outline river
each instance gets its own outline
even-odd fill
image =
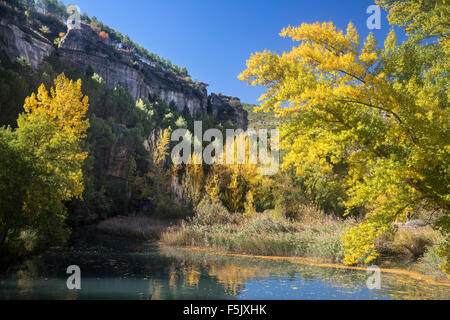
[[[364,270],[354,270],[315,266],[292,262],[281,259],[277,260],[219,254],[207,251],[172,248],[155,244],[142,244],[138,246],[126,246],[122,248],[103,246],[74,246],[55,249],[42,255],[32,258],[0,275],[0,299],[123,299],[272,299],[446,299],[450,299],[450,286],[434,285],[422,280],[416,280],[404,275],[381,273],[381,289],[369,289],[366,283],[369,276]],[[66,272],[69,265],[78,265],[81,271],[81,290],[68,290],[66,283],[68,275]]]

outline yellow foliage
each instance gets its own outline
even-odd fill
[[[153,164],[157,167],[159,168],[163,166],[169,153],[168,152],[169,145],[170,141],[170,131],[167,129],[165,129],[160,131],[157,139],[154,146],[152,155],[153,157]]]
[[[154,193],[158,198],[159,196],[161,200],[168,193],[169,189],[170,182],[170,178],[174,175],[177,168],[174,166],[167,167],[166,164],[169,153],[170,136],[170,132],[169,129],[159,130],[158,134],[153,133],[153,138],[151,142],[151,158],[152,166],[151,170],[147,174],[149,178],[153,180],[153,187],[150,193]]]
[[[290,151],[283,159],[282,169],[295,168],[298,175],[305,177],[312,174],[331,175],[336,164],[342,163],[348,167],[348,175],[342,179],[349,197],[346,205],[349,210],[362,207],[369,211],[366,221],[350,230],[343,240],[347,255],[345,261],[348,265],[359,261],[368,262],[375,259],[374,240],[387,230],[392,222],[404,220],[421,205],[450,211],[450,197],[448,193],[448,180],[450,132],[449,124],[450,112],[448,105],[448,47],[444,46],[446,36],[438,35],[427,48],[415,38],[402,45],[398,45],[395,33],[392,29],[386,40],[384,49],[379,48],[374,36],[370,34],[361,47],[359,35],[351,22],[345,32],[336,28],[331,22],[316,23],[284,28],[280,35],[300,43],[291,50],[280,55],[268,51],[252,54],[239,78],[250,85],[266,87],[266,91],[260,98],[262,111],[272,111],[288,120],[281,127],[281,149]]]
[[[211,200],[218,199],[220,199],[220,183],[219,176],[216,174],[214,174],[212,178],[211,178],[206,186],[206,191],[208,194]]]
[[[184,189],[187,194],[188,198],[195,204],[196,204],[201,200],[205,177],[204,176],[203,166],[201,161],[196,161],[196,157],[200,156],[194,153],[193,153],[191,157],[190,163],[186,165],[186,171],[183,184],[184,185]]]
[[[229,142],[225,145],[222,157],[224,164],[215,164],[211,166],[211,173],[207,185],[206,190],[211,199],[220,198],[227,209],[233,212],[241,212],[245,211],[245,203],[248,192],[253,192],[252,197],[257,197],[260,193],[259,187],[263,178],[260,174],[260,168],[258,164],[253,164],[250,158],[249,149],[250,151],[249,139],[242,134],[233,142]],[[229,148],[237,148],[237,143],[240,139],[245,142],[245,158],[242,164],[238,164],[238,154],[234,151],[234,164],[226,164],[226,150]]]
[[[83,139],[89,126],[88,121],[84,118],[89,107],[88,97],[83,95],[81,90],[82,84],[81,79],[75,82],[67,79],[62,72],[54,81],[54,85],[49,93],[43,84],[39,86],[37,94],[33,93],[25,99],[24,109],[30,118],[44,114],[49,116],[57,121],[60,129],[65,130],[69,130],[76,136]]]
[[[247,218],[252,218],[256,213],[256,211],[254,203],[253,193],[251,190],[247,192],[246,201],[244,205],[245,209],[243,216]]]
[[[48,92],[44,85],[39,86],[37,94],[33,93],[26,98],[24,106],[25,112],[19,115],[17,129],[13,131],[14,137],[11,141],[30,165],[30,174],[20,198],[21,202],[20,212],[14,212],[16,218],[23,221],[16,223],[17,231],[22,227],[30,227],[35,230],[43,246],[64,243],[69,233],[65,221],[67,210],[64,202],[77,198],[81,199],[84,191],[83,176],[83,163],[88,154],[83,149],[83,143],[89,123],[86,114],[89,106],[87,97],[82,95],[80,79],[75,82],[68,79],[62,73],[54,81],[54,85]]]

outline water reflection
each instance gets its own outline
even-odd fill
[[[311,266],[287,261],[223,255],[204,251],[190,250],[162,247],[161,253],[181,260],[199,269],[207,270],[209,275],[216,278],[219,283],[224,287],[226,293],[241,299],[450,299],[450,287],[430,285],[426,282],[412,279],[407,276],[382,273],[382,288],[378,290],[368,290],[366,284],[368,276],[364,271]]]
[[[425,282],[393,274],[382,274],[382,290],[369,290],[366,286],[367,275],[364,271],[339,269],[298,264],[283,260],[274,260],[222,255],[204,251],[197,251],[150,245],[138,250],[120,250],[109,248],[60,249],[48,254],[34,258],[0,276],[0,299],[450,299],[450,287],[429,285]],[[81,290],[68,290],[66,286],[66,267],[74,264],[80,266],[82,274]]]

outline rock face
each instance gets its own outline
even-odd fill
[[[134,99],[145,98],[152,96],[157,96],[167,103],[173,102],[180,111],[187,107],[192,114],[206,112],[207,100],[206,85],[188,81],[170,71],[159,70],[152,64],[132,52],[114,47],[103,42],[100,38],[89,26],[82,24],[80,29],[71,29],[64,38],[57,53],[64,59],[70,61],[83,70],[87,70],[90,67],[104,79],[108,87],[115,87],[119,85],[127,89]]]
[[[192,116],[200,116],[209,113],[222,122],[231,121],[239,128],[247,129],[247,116],[240,103],[238,98],[212,94],[208,97],[207,84],[200,82],[193,82],[187,77],[177,74],[141,57],[132,51],[116,47],[103,41],[88,25],[81,24],[81,29],[70,28],[58,47],[54,46],[51,42],[39,33],[17,23],[0,19],[0,50],[4,50],[11,60],[22,57],[35,69],[39,67],[47,57],[53,54],[64,60],[68,60],[85,72],[89,68],[102,77],[109,88],[113,88],[119,85],[127,89],[134,99],[147,98],[157,96],[168,104],[172,103],[181,111],[187,108]]]
[[[76,66],[85,71],[90,68],[104,79],[108,87],[113,88],[119,85],[128,90],[132,97],[136,99],[157,96],[168,104],[172,103],[181,111],[187,108],[192,115],[204,115],[209,112],[222,122],[230,120],[239,128],[247,129],[247,116],[240,103],[238,98],[212,94],[208,97],[207,84],[200,82],[192,82],[189,77],[184,77],[143,58],[131,51],[116,47],[103,41],[89,26],[81,23],[81,29],[70,28],[57,49],[50,41],[37,32],[16,23],[0,19],[0,50],[4,50],[11,60],[22,57],[36,70],[50,54],[54,54],[65,60],[69,60]]]
[[[161,65],[143,58],[132,51],[116,47],[109,43],[105,43],[89,26],[81,23],[81,29],[70,28],[58,47],[40,33],[20,23],[2,18],[0,12],[0,50],[5,52],[13,62],[18,58],[23,58],[36,70],[50,55],[54,55],[63,60],[68,60],[83,71],[90,70],[100,75],[110,89],[119,85],[125,88],[134,99],[158,97],[169,104],[174,104],[180,112],[187,108],[195,119],[208,114],[212,115],[216,119],[224,123],[231,120],[237,128],[248,129],[247,112],[243,110],[240,99],[213,93],[208,97],[207,84],[191,80],[171,70],[166,70]],[[135,150],[132,143],[128,143],[123,137],[127,127],[119,123],[115,129],[120,141],[112,149],[95,155],[96,160],[107,176],[121,180],[126,179],[128,160]]]
[[[15,25],[10,23],[3,19],[0,19],[0,49],[5,51],[5,52],[13,62],[17,58],[25,58],[28,63],[34,68],[37,68],[43,61],[47,57],[54,51],[54,47],[48,40],[29,29],[25,32]]]
[[[118,139],[118,143],[110,150],[110,154],[105,157],[107,162],[104,166],[109,177],[113,177],[125,180],[127,176],[128,170],[128,161],[133,153],[135,152],[135,148],[134,144],[123,141],[125,133],[127,129],[125,125],[116,124],[114,130],[117,135]]]
[[[222,122],[231,121],[235,124],[237,128],[241,128],[246,130],[248,126],[248,113],[244,110],[242,106],[239,98],[221,95],[212,93],[208,99],[208,111],[212,113],[215,118]]]

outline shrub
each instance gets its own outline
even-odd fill
[[[9,240],[6,243],[7,250],[13,252],[15,256],[23,256],[35,252],[38,246],[39,242],[39,237],[37,231],[32,229],[28,229],[17,232],[17,234],[11,236]]]
[[[336,232],[332,232],[330,233],[326,232],[322,232],[316,236],[314,240],[312,238],[308,249],[308,255],[314,257],[323,258],[328,260],[332,260],[336,262],[342,261],[344,254],[341,241],[340,233]]]
[[[39,29],[42,33],[47,34],[51,32],[51,31],[48,27],[44,25],[45,26],[43,26]]]
[[[99,34],[99,36],[104,43],[108,43],[109,39],[109,34],[103,31],[100,31]]]
[[[298,210],[297,218],[301,221],[305,223],[315,223],[319,222],[323,219],[325,214],[324,214],[323,210],[320,209],[312,205],[308,205],[300,204]]]
[[[156,240],[160,238],[162,232],[166,229],[168,225],[174,223],[173,221],[167,220],[162,221],[154,218],[142,217],[115,217],[102,221],[97,225],[97,229],[106,233],[110,234],[134,239],[147,240]]]
[[[159,217],[163,217],[166,219],[180,219],[190,215],[190,211],[189,207],[174,203],[164,197],[160,197],[156,200],[155,209],[155,216]]]
[[[54,45],[58,47],[60,46],[62,39],[63,38],[58,38],[60,37],[54,39]]]
[[[280,232],[284,233],[289,232],[293,232],[297,231],[294,225],[284,218],[275,218],[271,213],[271,211],[267,211],[264,213],[255,215],[255,217],[248,222],[248,228],[252,232],[260,234],[261,233],[269,233],[273,232],[276,233]]]
[[[415,228],[411,227],[403,227],[398,230],[395,235],[391,246],[394,252],[403,252],[411,255],[415,260],[422,256],[426,251],[428,247],[436,243],[440,240],[441,236],[440,232],[432,229],[429,225],[426,227]]]
[[[446,275],[440,268],[441,265],[445,264],[446,260],[444,257],[439,256],[437,249],[437,245],[432,247],[428,247],[425,252],[422,258],[420,258],[415,268],[418,271],[422,273],[427,274],[433,275],[439,277],[446,277]]]
[[[203,199],[197,206],[195,210],[195,214],[191,221],[192,225],[209,226],[217,224],[224,224],[228,223],[235,224],[239,224],[242,220],[241,216],[237,214],[233,214],[229,213],[227,209],[223,206],[219,199],[214,199],[210,200],[208,199]]]

